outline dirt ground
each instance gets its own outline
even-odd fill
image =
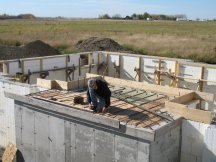
[[[60,54],[59,51],[47,44],[39,40],[37,40],[32,42],[31,42],[25,45],[19,46],[12,46],[0,45],[0,60],[21,59],[22,58],[40,57],[43,56],[57,55]]]
[[[12,46],[0,45],[0,60],[20,59],[23,58],[37,57],[55,55],[59,55],[60,53],[58,50],[43,42],[39,40],[36,40],[25,45],[19,46]],[[78,41],[75,46],[75,48],[79,51],[83,52],[102,51],[121,52],[133,52],[131,51],[125,50],[124,48],[115,41],[109,38],[90,37],[90,38],[83,40]]]
[[[75,47],[80,51],[84,52],[99,51],[103,51],[120,52],[127,52],[124,48],[115,41],[113,39],[107,38],[90,37],[90,38],[83,40],[78,41],[78,42]]]

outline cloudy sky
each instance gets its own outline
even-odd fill
[[[0,0],[0,14],[7,13],[5,14],[16,15],[23,13],[31,13],[37,16],[54,17],[58,16],[84,18],[97,18],[99,15],[107,13],[111,16],[115,14],[119,14],[122,16],[130,15],[134,13],[142,13],[147,12],[151,14],[165,14],[169,15],[182,14],[186,14],[189,19],[193,19],[200,18],[209,19],[216,18],[216,0],[75,0],[15,0]]]

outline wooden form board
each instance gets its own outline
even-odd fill
[[[173,88],[160,86],[143,83],[132,81],[130,81],[119,79],[107,77],[103,77],[109,83],[116,85],[126,86],[134,88],[152,91],[168,94],[169,94],[178,96],[174,99],[170,101],[165,102],[165,109],[172,113],[175,113],[184,117],[187,119],[206,123],[211,123],[213,119],[213,113],[209,111],[208,111],[193,109],[188,108],[187,105],[183,105],[180,103],[184,103],[188,102],[194,98],[199,99],[213,100],[213,95],[211,94],[204,93],[200,92],[196,92],[188,90],[184,90],[177,88]],[[90,74],[86,74],[87,77],[95,77],[98,75]],[[182,95],[178,95],[178,94]]]
[[[165,104],[165,110],[169,111],[171,113],[177,114],[185,118],[186,119],[204,123],[209,124],[213,121],[213,113],[214,112],[201,110],[189,108],[185,105],[183,105],[181,104],[168,101],[166,101]]]
[[[2,162],[12,162],[16,154],[17,150],[17,148],[15,147],[16,146],[10,143],[7,145],[7,146],[5,151],[2,157]]]
[[[101,51],[99,52],[93,52],[95,53],[99,56],[105,54],[107,58],[108,59],[110,55],[118,55],[120,59],[119,58],[120,67],[123,67],[122,63],[123,64],[125,64],[121,61],[121,57],[125,56],[138,58],[147,59],[155,59],[159,61],[157,78],[158,78],[157,84],[159,84],[160,85],[162,80],[159,78],[161,78],[160,65],[162,61],[176,61],[178,64],[178,66],[176,66],[174,71],[176,72],[180,70],[177,68],[181,65],[187,65],[193,67],[198,67],[202,68],[202,72],[201,76],[197,76],[197,78],[184,77],[178,76],[177,72],[174,76],[179,77],[175,80],[174,81],[175,83],[170,86],[178,86],[178,80],[180,79],[184,79],[188,81],[192,81],[197,80],[199,81],[199,90],[202,91],[203,91],[203,89],[204,83],[209,82],[216,83],[216,80],[210,80],[204,79],[205,74],[206,70],[204,69],[209,68],[216,69],[216,66],[212,65],[195,63],[191,62],[187,62],[183,60],[179,59],[164,58],[160,57],[148,56],[144,56],[133,54],[120,53],[106,52]],[[43,66],[44,62],[48,59],[61,58],[67,60],[68,57],[74,57],[71,55],[59,55],[55,56],[51,56],[41,57],[29,58],[18,60],[11,60],[1,61],[1,63],[6,64],[8,64],[2,68],[7,68],[3,71],[7,72],[8,71],[9,73],[9,66],[6,66],[11,63],[20,62],[21,60],[22,65],[24,65],[26,61],[33,61],[35,60],[40,61],[40,68],[41,72],[44,68]],[[91,53],[89,52],[85,52],[83,53],[77,53],[77,55],[89,55],[91,58]],[[21,71],[25,72],[26,74],[27,70],[24,68],[30,68],[28,67],[21,66]],[[119,68],[119,72],[123,74],[121,68]],[[67,61],[66,61],[64,69],[65,68],[67,68]],[[118,76],[120,79],[121,77],[120,75],[120,77]],[[90,68],[89,68],[90,70],[92,69]],[[109,71],[109,69],[106,70]],[[137,79],[140,80],[140,78]]]
[[[134,81],[120,79],[116,78],[108,77],[105,76],[103,79],[107,81],[109,83],[115,85],[127,86],[133,88],[142,89],[157,92],[171,95],[176,96],[181,96],[190,93],[195,91],[189,90],[188,90],[177,88],[168,87],[157,85],[150,84],[142,82],[138,82]],[[200,92],[196,92],[200,98],[202,98],[206,100],[207,101],[213,101],[213,94],[204,93]],[[102,76],[98,75],[86,73],[86,77],[88,78],[95,77],[100,77]]]
[[[56,80],[49,80],[38,78],[37,79],[37,86],[49,89],[53,89],[64,90],[76,89],[85,88],[87,85],[88,80],[93,78],[88,77],[90,78],[87,78],[81,79],[74,81],[69,81],[71,82]]]

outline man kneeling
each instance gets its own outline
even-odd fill
[[[87,98],[89,103],[89,108],[93,110],[95,112],[101,112],[105,113],[108,107],[110,106],[110,102],[111,92],[106,82],[99,79],[90,79],[88,82]]]

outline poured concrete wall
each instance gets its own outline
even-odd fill
[[[181,147],[180,149],[181,141],[181,126],[177,126],[179,127],[176,127],[170,131],[167,132],[156,141],[151,144],[151,150],[150,148],[151,155],[150,153],[150,158],[152,162],[180,162],[180,153]]]
[[[76,121],[72,118],[63,116],[54,112],[49,112],[35,111],[35,107],[18,102],[17,101],[15,106],[16,134],[16,143],[20,153],[18,156],[18,161],[20,162],[24,160],[30,162],[41,161],[64,162],[62,161],[71,162],[71,161],[78,162],[86,162],[84,161],[93,162],[108,162],[112,161],[121,162],[149,162],[150,150],[150,142],[145,140],[140,139],[125,135],[121,133],[95,125],[91,125],[80,120]]]
[[[35,161],[48,161],[57,162],[61,161],[72,162],[70,161],[79,162],[108,162],[112,161],[117,162],[176,162],[179,160],[180,140],[180,125],[175,127],[171,127],[157,137],[157,141],[153,142],[132,136],[127,135],[118,129],[96,124],[79,118],[75,118],[72,116],[66,116],[53,111],[49,111],[45,109],[41,109],[35,105],[30,105],[17,101],[15,101],[16,144],[20,152],[18,156],[18,162],[26,161],[30,162]]]
[[[36,90],[36,88],[26,84],[22,84],[16,83],[9,81],[0,80],[0,146],[4,146],[4,147],[10,142],[14,144],[15,144],[15,126],[14,107],[14,100],[9,98],[5,97],[4,93],[5,91],[22,95],[27,94]]]
[[[215,146],[216,140],[216,126],[210,125],[212,126],[210,126],[206,129],[205,134],[204,141],[205,145],[202,156],[202,161],[205,162],[203,161],[210,162],[208,161],[212,162],[215,162],[216,160],[216,144]]]
[[[182,126],[182,134],[181,153],[181,162],[215,162],[216,160],[216,139],[215,137],[216,129],[215,125],[204,124],[202,123],[186,120],[184,120]]]

